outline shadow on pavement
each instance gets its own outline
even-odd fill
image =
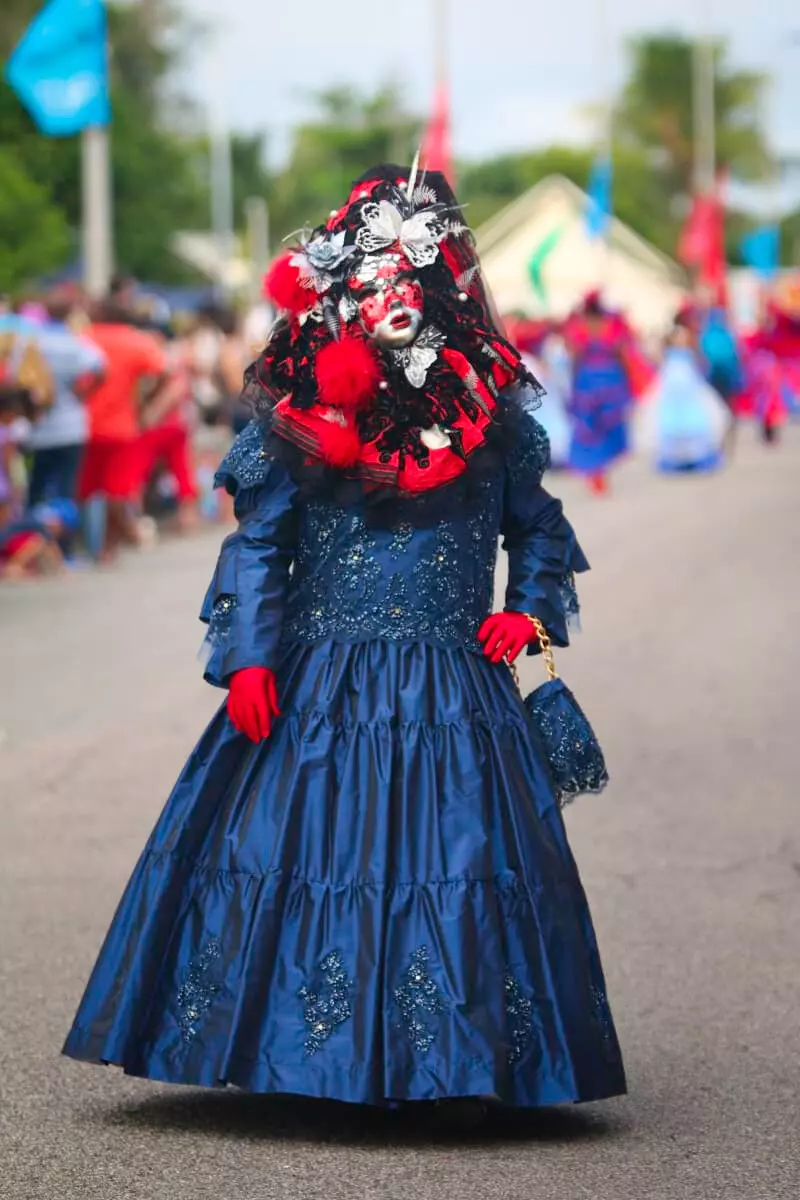
[[[383,1147],[391,1143],[430,1145],[443,1142],[482,1146],[505,1142],[570,1143],[623,1135],[627,1125],[618,1113],[613,1118],[589,1108],[525,1110],[491,1108],[485,1122],[476,1129],[441,1128],[433,1105],[421,1103],[390,1110],[289,1096],[258,1096],[238,1094],[193,1093],[187,1096],[163,1095],[107,1109],[100,1119],[117,1128],[236,1138],[335,1143],[350,1145]]]

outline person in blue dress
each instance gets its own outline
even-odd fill
[[[319,1097],[379,1106],[419,1101],[537,1106],[595,1100],[624,1092],[625,1079],[593,928],[542,743],[506,665],[524,651],[540,650],[531,616],[541,620],[555,645],[566,646],[577,603],[573,577],[588,565],[559,503],[542,488],[548,441],[534,417],[537,386],[492,323],[469,234],[442,175],[415,181],[404,168],[382,165],[359,179],[346,205],[272,268],[266,286],[283,315],[245,383],[257,413],[221,465],[218,480],[233,496],[239,526],[226,540],[201,613],[209,628],[205,675],[228,696],[188,760],[125,891],[64,1048],[68,1055],[160,1081]],[[505,612],[492,613],[495,562],[501,534],[510,560]]]
[[[645,392],[638,407],[637,434],[639,449],[646,453],[658,471],[666,473],[698,473],[714,471],[724,464],[726,443],[732,427],[731,411],[716,387],[707,381],[703,371],[710,371],[712,378],[719,378],[700,349],[695,328],[691,319],[679,314],[667,341],[660,369],[653,383]]]

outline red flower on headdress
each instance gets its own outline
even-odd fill
[[[315,294],[303,285],[299,268],[292,262],[294,252],[286,252],[275,260],[264,277],[262,290],[265,297],[270,300],[279,308],[296,316],[310,309],[316,301]]]
[[[343,409],[357,409],[370,401],[375,395],[381,379],[381,368],[375,353],[361,337],[349,335],[336,342],[331,342],[320,349],[316,357],[315,372],[321,402],[327,406]]]

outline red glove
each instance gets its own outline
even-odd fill
[[[251,667],[238,671],[231,677],[227,705],[228,716],[235,729],[256,743],[269,737],[273,723],[280,714],[275,675],[269,668]]]
[[[479,641],[483,644],[485,656],[493,663],[499,664],[503,659],[512,664],[524,649],[538,638],[537,631],[529,617],[515,612],[502,612],[490,615],[483,623],[478,634]]]

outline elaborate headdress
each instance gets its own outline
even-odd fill
[[[247,374],[246,396],[269,417],[274,433],[300,451],[308,465],[324,465],[361,482],[365,489],[415,495],[458,479],[490,438],[501,391],[519,381],[535,385],[515,349],[498,333],[483,286],[473,240],[444,176],[382,165],[366,173],[355,185],[345,205],[274,263],[265,280],[266,293],[283,311],[265,350]]]

